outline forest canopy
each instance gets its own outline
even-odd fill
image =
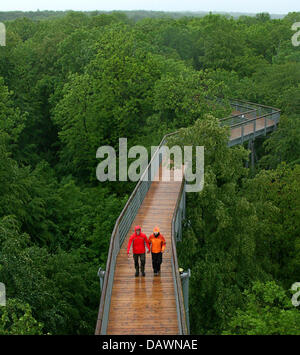
[[[181,267],[191,269],[190,298],[191,332],[195,334],[299,334],[299,310],[290,304],[290,286],[299,280],[300,264],[300,48],[292,45],[292,24],[300,20],[300,13],[291,13],[281,18],[274,18],[268,14],[233,16],[210,13],[205,16],[132,16],[119,12],[90,14],[70,11],[66,13],[38,12],[29,15],[0,13],[0,21],[5,21],[7,32],[6,47],[0,47],[0,282],[6,284],[8,307],[0,307],[0,334],[93,334],[99,305],[98,267],[105,267],[111,233],[115,222],[134,187],[133,183],[99,183],[96,178],[96,149],[102,145],[111,145],[117,149],[119,137],[127,137],[129,146],[142,144],[148,148],[158,143],[165,134],[182,128],[181,144],[198,143],[207,147],[205,158],[205,185],[202,192],[189,194],[183,240],[178,246],[178,256]],[[206,98],[237,98],[281,108],[280,126],[273,133],[256,141],[256,160],[254,168],[248,167],[249,151],[245,145],[228,148],[228,132],[217,120],[230,114],[230,107],[209,104]]]

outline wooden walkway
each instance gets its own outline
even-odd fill
[[[142,204],[118,255],[116,264],[107,330],[107,334],[127,334],[131,335],[140,334],[179,334],[176,304],[176,297],[172,273],[171,226],[172,219],[182,183],[177,181],[166,182],[162,181],[156,182],[154,180]],[[134,277],[135,271],[131,248],[131,258],[127,258],[127,247],[129,236],[133,233],[135,225],[140,225],[144,233],[149,237],[155,226],[159,227],[166,240],[167,247],[163,257],[163,262],[160,276],[153,276],[151,254],[146,254],[146,276]],[[230,141],[242,136],[241,128],[232,129]],[[244,127],[244,135],[253,131],[253,124]],[[256,121],[256,129],[264,127],[264,119]],[[274,124],[273,121],[268,120],[267,125]]]
[[[241,137],[242,135],[242,127],[232,128],[231,131],[230,140],[233,140]],[[259,131],[264,129],[264,118],[257,118],[255,121],[255,132]],[[252,122],[250,123],[245,125],[244,128],[244,136],[254,133],[254,123]],[[274,126],[274,121],[270,119],[266,119],[266,127],[269,128],[273,126]],[[232,115],[238,114],[242,114],[240,115],[244,114],[238,111],[233,111]],[[245,114],[245,118],[247,118],[251,119],[252,117],[249,115]]]
[[[142,204],[118,255],[117,260],[114,278],[107,334],[178,334],[178,329],[176,303],[171,260],[171,223],[173,214],[180,191],[182,182],[174,181],[167,182],[161,181],[157,182],[153,181],[151,186]],[[127,247],[129,236],[133,233],[135,225],[140,225],[144,233],[149,237],[152,233],[155,226],[159,226],[161,232],[164,236],[166,240],[166,250],[163,256],[163,262],[160,276],[154,276],[152,266],[151,253],[146,255],[145,277],[134,277],[135,271],[131,247],[131,256],[128,260],[127,253]]]

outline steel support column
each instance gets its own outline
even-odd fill
[[[103,285],[105,274],[105,270],[101,270],[103,269],[100,267],[97,274],[99,278],[100,282],[100,295],[102,292]]]
[[[181,278],[182,288],[183,292],[184,302],[186,317],[187,326],[188,330],[188,334],[190,334],[190,330],[189,311],[189,279],[191,275],[191,272],[189,268],[188,270],[183,272],[180,274]]]

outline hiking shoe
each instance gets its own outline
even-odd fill
[[[138,277],[139,276],[139,272],[136,272],[135,275],[135,277]]]
[[[142,272],[142,276],[145,277],[145,272]]]

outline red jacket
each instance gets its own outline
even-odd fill
[[[135,231],[131,236],[129,240],[127,250],[127,254],[129,254],[130,249],[132,242],[133,244],[133,254],[141,254],[145,253],[145,244],[146,244],[149,251],[150,251],[150,246],[147,238],[145,234],[141,232],[141,228],[140,226],[136,226],[135,229]],[[139,228],[140,230],[140,234],[138,235],[137,236],[136,232]]]

